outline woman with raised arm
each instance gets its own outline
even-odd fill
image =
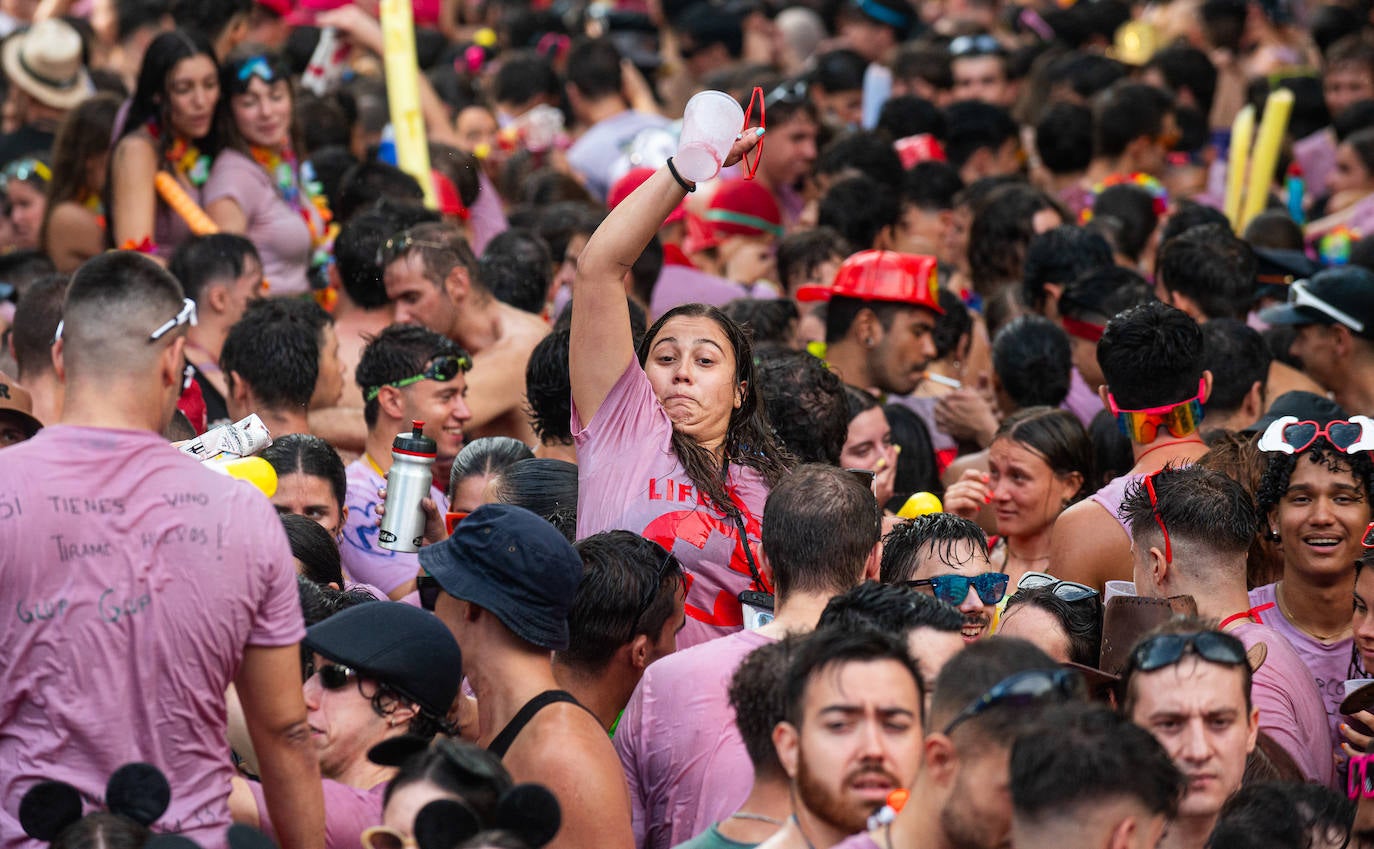
[[[687,622],[677,644],[683,648],[738,630],[745,624],[739,594],[750,589],[768,591],[757,565],[764,503],[772,486],[787,472],[791,461],[772,434],[760,400],[751,347],[738,325],[714,308],[692,303],[668,311],[653,324],[635,350],[626,298],[625,276],[668,214],[696,187],[674,172],[671,160],[610,213],[582,250],[573,289],[570,359],[574,433],[579,459],[578,538],[609,529],[627,529],[651,539],[676,554],[688,572]],[[734,145],[723,165],[732,165],[759,142],[761,131],[752,131]]]

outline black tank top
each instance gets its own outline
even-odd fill
[[[493,740],[487,749],[499,758],[503,758],[519,734],[540,710],[550,705],[562,702],[574,704],[586,710],[571,693],[561,690],[549,690],[541,693],[527,702]]]

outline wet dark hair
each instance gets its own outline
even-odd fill
[[[858,174],[834,182],[820,201],[818,215],[819,225],[836,230],[852,245],[861,250],[872,249],[878,235],[885,229],[896,225],[901,219],[901,206],[897,192],[868,175]]]
[[[911,674],[917,693],[917,712],[922,715],[926,686],[902,638],[871,628],[852,629],[839,627],[820,627],[804,640],[793,655],[784,680],[787,722],[800,729],[804,721],[803,706],[807,685],[827,669],[849,663],[867,663],[890,660],[898,663]]]
[[[1154,197],[1142,187],[1131,184],[1121,184],[1107,187],[1098,195],[1093,204],[1093,221],[1111,222],[1114,244],[1117,251],[1132,261],[1139,261],[1144,249],[1155,230],[1159,220],[1154,204]]]
[[[786,344],[799,316],[796,303],[788,298],[765,299],[753,298],[736,298],[721,307],[723,313],[742,327],[748,334],[755,348],[766,343]]]
[[[816,628],[834,626],[853,631],[863,627],[875,628],[886,633],[902,636],[915,629],[924,627],[949,633],[960,633],[965,619],[957,608],[924,593],[917,592],[905,586],[871,581],[866,581],[832,598],[825,606]]]
[[[1042,191],[1028,185],[1014,183],[995,190],[975,211],[969,231],[969,243],[979,248],[969,251],[970,272],[976,289],[987,297],[1006,285],[1021,282],[1024,272],[1024,261],[1027,248],[1034,234],[1033,219],[1036,213],[1048,210],[1056,212],[1063,221],[1069,219],[1061,207]]]
[[[881,512],[870,490],[845,471],[833,466],[806,463],[781,480],[769,494],[762,521],[762,546],[767,553],[779,597],[795,592],[842,592],[861,581],[865,562],[881,537]]]
[[[845,383],[844,390],[848,422],[865,412],[880,407],[878,400],[868,392]]]
[[[1027,641],[1007,636],[970,644],[955,655],[945,664],[934,683],[929,722],[931,731],[942,730],[962,711],[1000,682],[1017,673],[1034,670],[1057,671],[1060,667],[1044,652]],[[951,734],[962,758],[974,752],[998,748],[1007,749],[1021,733],[1034,726],[1043,709],[1033,705],[1002,703],[962,722]]]
[[[987,551],[987,536],[977,524],[952,514],[940,512],[928,514],[899,523],[883,537],[883,546],[879,580],[886,584],[898,584],[913,577],[918,560],[928,545],[930,554],[945,562],[950,559],[957,543],[966,542],[978,550]]]
[[[1021,293],[1024,304],[1037,312],[1042,310],[1046,300],[1045,286],[1052,283],[1064,287],[1076,279],[1088,273],[1113,266],[1112,247],[1099,235],[1079,227],[1065,224],[1033,236],[1027,244],[1021,280]]]
[[[303,576],[316,585],[326,586],[332,583],[340,587],[344,584],[339,546],[327,531],[317,522],[305,516],[291,513],[282,513],[278,515],[282,523],[293,555],[304,567]]]
[[[341,458],[331,445],[320,437],[308,434],[289,434],[277,439],[259,455],[273,467],[278,477],[296,473],[320,478],[328,482],[340,510],[345,506],[347,486],[345,468]]]
[[[1195,396],[1203,370],[1203,337],[1199,325],[1185,313],[1160,302],[1149,302],[1119,314],[1108,323],[1097,348],[1097,358],[1109,390],[1122,409],[1144,409],[1182,402]]]
[[[1021,735],[1013,742],[1009,770],[1010,791],[1016,818],[1033,823],[1070,820],[1092,806],[1120,797],[1137,801],[1152,815],[1161,813],[1170,818],[1176,814],[1187,783],[1167,751],[1150,732],[1100,705],[1068,705],[1047,710],[1035,731]]]
[[[1207,318],[1233,318],[1244,320],[1254,297],[1257,262],[1253,251],[1248,244],[1234,235],[1229,226],[1210,224],[1190,229],[1164,243],[1159,250],[1157,272],[1157,278],[1166,290],[1180,293],[1193,300]]]
[[[1256,382],[1260,384],[1262,401],[1271,363],[1273,358],[1262,336],[1242,321],[1229,318],[1215,318],[1202,325],[1204,344],[1204,365],[1213,375],[1212,391],[1207,404],[1208,412],[1232,414],[1237,411]]]
[[[778,242],[776,259],[779,283],[790,290],[793,278],[799,275],[811,275],[817,267],[829,260],[841,261],[853,251],[846,240],[838,231],[828,227],[816,227],[787,234]],[[827,284],[832,281],[822,281]]]
[[[740,407],[732,412],[723,447],[725,459],[730,463],[751,468],[758,472],[770,487],[775,486],[794,464],[771,431],[764,407],[751,344],[746,333],[717,308],[702,304],[687,304],[670,309],[648,329],[638,347],[637,359],[641,368],[645,365],[652,346],[666,323],[677,317],[708,318],[718,326],[730,344],[735,361],[735,383],[740,387],[743,401]],[[726,493],[723,470],[712,453],[691,437],[673,428],[672,449],[697,489],[708,497],[716,508],[731,517],[739,511]]]
[[[1023,315],[1017,317],[997,331],[992,344],[992,358],[994,371],[1003,390],[1019,408],[1038,406],[1058,406],[1068,396],[1072,366],[1072,355],[1068,336],[1058,324],[1040,315]]]
[[[406,379],[424,371],[428,363],[437,357],[451,355],[466,359],[467,353],[447,337],[416,325],[392,324],[367,342],[355,370],[355,381],[364,395],[371,389]],[[380,403],[377,396],[364,403],[364,419],[369,428],[376,426],[380,413]]]
[[[1143,136],[1157,137],[1163,130],[1165,116],[1174,110],[1172,98],[1163,91],[1141,83],[1120,82],[1098,95],[1093,102],[1094,124],[1094,154],[1099,157],[1120,157],[1131,142]]]
[[[450,501],[454,499],[458,485],[470,477],[496,474],[523,460],[533,459],[534,455],[528,446],[513,437],[481,437],[466,443],[452,464],[447,495]]]
[[[938,497],[943,495],[944,488],[940,479],[938,465],[928,428],[919,414],[903,403],[888,403],[882,407],[891,431],[893,444],[900,446],[893,483],[894,489],[893,496],[885,508],[896,512],[902,507],[912,494],[923,491],[930,492]]]
[[[325,328],[333,324],[333,318],[312,300],[289,298],[271,298],[250,303],[241,319],[231,327],[221,350],[220,365],[233,390],[234,372],[249,384],[260,403],[267,408],[295,408],[303,411],[309,404],[317,382]]]
[[[206,285],[215,282],[233,284],[244,272],[246,259],[250,257],[261,266],[261,260],[254,244],[244,236],[228,233],[215,233],[201,236],[192,236],[178,246],[168,264],[168,269],[182,284],[186,297],[199,302]]]
[[[1056,175],[1067,175],[1085,171],[1091,162],[1092,154],[1092,112],[1086,106],[1060,101],[1045,111],[1036,127],[1035,139],[1037,154],[1047,170]]]
[[[571,418],[571,388],[569,368],[570,331],[566,329],[555,329],[538,342],[531,352],[526,367],[526,410],[532,428],[541,442],[572,445]]]
[[[1248,492],[1240,483],[1223,473],[1196,465],[1175,468],[1166,468],[1152,477],[1156,504],[1152,504],[1150,494],[1142,480],[1128,484],[1119,512],[1129,525],[1133,538],[1160,534],[1158,520],[1162,520],[1171,538],[1227,554],[1236,555],[1248,552],[1258,525],[1258,517]],[[1209,571],[1216,565],[1204,556]]]
[[[549,522],[571,542],[576,536],[578,493],[577,465],[566,461],[548,458],[531,458],[518,461],[495,473],[489,484],[489,493],[496,503],[508,504],[525,508]]]
[[[1326,787],[1277,780],[1251,783],[1247,780],[1223,805],[1208,845],[1220,849],[1302,849],[1316,845],[1331,845],[1333,840],[1343,845],[1349,845],[1356,803]]]
[[[1005,438],[1016,442],[1042,457],[1056,476],[1063,477],[1075,472],[1079,473],[1081,480],[1078,490],[1070,498],[1070,503],[1075,503],[1096,491],[1093,446],[1086,430],[1075,415],[1065,410],[1040,406],[1021,410],[1004,421],[994,436],[994,440]]]
[[[757,374],[762,386],[763,402],[774,433],[783,448],[799,463],[826,463],[838,466],[846,437],[849,418],[844,396],[845,392],[839,377],[819,359],[806,352],[775,348],[760,348]]]
[[[886,136],[875,132],[864,131],[848,133],[834,140],[821,149],[816,161],[815,170],[817,174],[838,175],[848,172],[857,171],[884,186],[895,188],[901,185],[904,171],[900,159]]]
[[[1266,519],[1269,513],[1278,507],[1289,486],[1291,476],[1300,460],[1323,465],[1329,471],[1333,473],[1348,471],[1360,486],[1367,503],[1374,505],[1374,461],[1371,461],[1369,452],[1346,454],[1333,447],[1325,437],[1319,437],[1310,447],[1299,453],[1266,452],[1266,465],[1255,493],[1256,506],[1261,520]]]
[[[1128,309],[1154,300],[1153,288],[1137,271],[1113,265],[1109,265],[1089,271],[1067,284],[1057,306],[1062,316],[1104,326],[1111,318]]]
[[[1018,589],[1010,596],[1003,614],[1003,622],[1015,607],[1028,606],[1038,608],[1052,615],[1058,622],[1068,640],[1069,660],[1074,663],[1096,668],[1099,662],[1102,634],[1102,606],[1099,595],[1072,602],[1066,601],[1053,594],[1053,587],[1048,586],[1031,589]]]
[[[685,573],[676,558],[657,543],[629,531],[611,530],[587,537],[574,544],[583,562],[583,576],[568,616],[570,636],[569,648],[556,653],[555,661],[591,672],[601,672],[621,647],[642,633],[656,642],[676,608],[676,594],[685,584]]]
[[[376,261],[378,251],[389,237],[422,223],[434,223],[440,220],[436,214],[419,206],[400,204],[385,199],[347,219],[334,242],[334,260],[342,287],[355,304],[366,309],[375,309],[389,305],[384,283],[384,270]]]
[[[764,645],[749,653],[735,670],[728,687],[728,698],[742,742],[757,775],[781,778],[787,774],[778,759],[772,740],[774,726],[786,719],[785,678],[792,656],[805,636],[793,635]]]

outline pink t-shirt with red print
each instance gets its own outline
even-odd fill
[[[671,449],[672,425],[643,370],[633,358],[594,416],[584,427],[574,406],[571,420],[578,454],[579,492],[577,538],[608,530],[625,528],[671,549],[688,574],[686,624],[677,640],[679,650],[740,630],[744,624],[738,595],[753,583],[735,522],[708,506]],[[759,562],[761,520],[769,486],[753,468],[730,465],[727,490],[742,511],[745,530],[755,561]]]

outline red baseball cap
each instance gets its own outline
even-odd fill
[[[784,232],[780,207],[771,192],[755,182],[743,180],[730,180],[722,183],[713,196],[702,216],[689,216],[689,236],[684,247],[690,253],[719,245],[727,236],[771,237],[780,238]]]
[[[655,173],[655,169],[644,167],[637,167],[630,170],[619,179],[611,186],[607,199],[608,208],[613,209]],[[685,201],[676,206],[664,221],[664,225],[672,224],[684,219],[686,214]]]
[[[831,286],[812,285],[799,288],[795,297],[800,301],[827,301],[833,296],[850,297],[858,300],[903,303],[926,308],[938,314],[944,313],[938,302],[937,259],[931,256],[906,254],[890,251],[868,250],[853,254],[841,264]]]

